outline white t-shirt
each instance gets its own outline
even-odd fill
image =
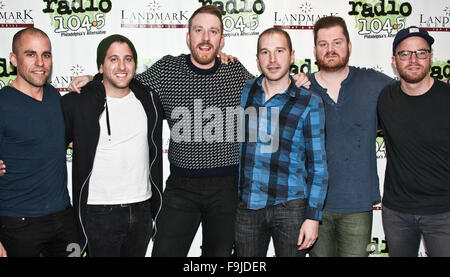
[[[147,135],[147,117],[140,101],[135,96],[131,91],[128,95],[122,98],[107,98],[111,136],[108,135],[105,110],[99,118],[100,128],[100,136],[95,157],[91,176],[89,189],[88,204],[107,205],[132,203],[144,201],[151,197],[151,187],[149,177],[150,172],[149,167],[149,151]]]

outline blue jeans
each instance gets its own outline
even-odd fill
[[[152,257],[186,257],[201,222],[202,225],[202,257],[231,257],[234,240],[234,227],[237,203],[237,176],[193,178],[187,178],[170,175],[166,183],[166,188],[163,194],[163,205],[156,224],[156,234],[152,252]]]
[[[323,211],[322,221],[319,226],[319,232],[318,239],[309,252],[311,257],[367,257],[369,253],[368,254],[367,248],[371,241],[372,221],[373,215],[372,211],[357,213],[352,213],[346,214]]]
[[[389,256],[394,257],[417,257],[421,239],[423,235],[427,256],[450,257],[450,212],[432,215],[417,215],[407,214],[395,211],[383,206],[382,215],[383,226],[386,238]]]
[[[87,205],[87,222],[86,226],[88,241],[88,252],[90,257],[144,257],[152,234],[152,221],[150,200],[126,205]]]
[[[71,244],[75,243],[79,245],[79,235],[76,227],[74,214],[71,205],[65,209],[59,212],[45,216],[32,218],[16,217],[0,217],[0,241],[3,245],[9,257],[37,257],[41,256],[50,257],[68,257],[72,252]]]
[[[247,209],[245,204],[241,202],[238,207],[236,222],[236,233],[235,238],[236,242],[236,253],[238,257],[266,257],[270,239],[272,238],[276,256],[279,257],[305,257],[306,250],[299,251],[297,245],[300,229],[305,219],[306,203],[305,199],[296,199],[280,204],[257,210],[253,210]]]

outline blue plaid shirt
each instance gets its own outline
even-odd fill
[[[239,196],[249,209],[259,209],[296,199],[307,199],[306,219],[321,220],[323,207],[327,189],[328,177],[326,160],[324,127],[325,123],[324,107],[320,96],[302,88],[297,88],[292,78],[290,87],[282,94],[277,94],[266,101],[262,85],[263,75],[248,81],[244,86],[241,99],[241,106],[246,114],[240,116],[241,123],[240,128],[241,135],[240,162]]]

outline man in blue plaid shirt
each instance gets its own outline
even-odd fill
[[[241,117],[241,152],[239,186],[240,201],[236,221],[236,254],[241,257],[261,257],[266,256],[269,243],[272,237],[276,256],[305,256],[307,249],[312,246],[318,236],[318,228],[327,189],[327,172],[324,129],[325,119],[323,104],[320,96],[304,89],[296,87],[293,80],[289,75],[291,63],[295,60],[289,35],[283,30],[272,28],[263,32],[258,39],[257,59],[262,75],[247,82],[243,89],[241,103],[244,113]]]

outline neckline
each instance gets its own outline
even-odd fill
[[[44,84],[42,92],[42,98],[43,99],[39,100],[27,94],[20,90],[10,83],[8,86],[9,87],[13,89],[13,91],[15,91],[26,97],[28,99],[30,99],[35,102],[39,103],[43,103],[45,99],[45,89],[47,85],[48,84]]]
[[[215,61],[214,66],[208,69],[203,69],[199,68],[192,63],[191,58],[191,54],[189,54],[185,56],[186,62],[189,68],[194,72],[200,75],[211,75],[217,72],[218,69],[221,64],[221,62],[219,58],[217,57],[215,57]]]

